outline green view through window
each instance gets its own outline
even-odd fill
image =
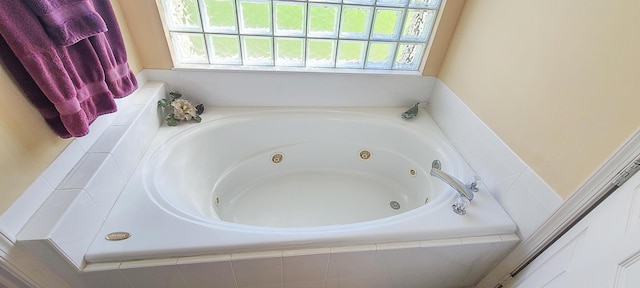
[[[418,70],[435,21],[440,0],[321,0],[313,1],[273,0],[162,0],[166,23],[173,45],[174,59],[180,64],[198,64],[264,66],[347,68],[371,69]]]

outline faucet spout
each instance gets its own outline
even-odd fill
[[[449,175],[441,170],[441,164],[439,160],[434,160],[432,163],[432,168],[430,174],[431,175],[441,180],[453,188],[462,196],[468,199],[468,200],[472,200],[474,197],[473,191],[460,181],[452,176]]]

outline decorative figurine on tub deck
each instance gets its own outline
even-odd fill
[[[187,100],[181,98],[182,94],[175,92],[170,92],[169,94],[170,100],[162,99],[158,101],[158,107],[163,109],[162,110],[163,115],[167,107],[172,106],[173,110],[165,118],[167,125],[172,126],[176,126],[179,122],[184,121],[189,121],[191,120],[200,123],[202,119],[201,119],[200,115],[204,112],[204,105],[202,104],[195,106]]]

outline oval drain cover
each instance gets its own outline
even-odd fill
[[[106,235],[105,239],[111,241],[118,241],[127,239],[131,236],[130,233],[126,232],[113,232]]]
[[[396,201],[391,201],[390,203],[390,207],[395,210],[401,209],[400,208],[400,204]]]

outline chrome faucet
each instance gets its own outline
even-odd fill
[[[430,175],[434,176],[440,179],[456,190],[460,195],[460,196],[464,197],[470,201],[474,198],[473,192],[477,191],[477,183],[475,182],[467,186],[457,179],[449,175],[441,170],[441,164],[439,160],[434,160],[432,163],[432,167]]]
[[[419,110],[417,106],[421,103],[418,102],[412,107],[406,111],[401,115],[402,118],[406,120],[413,118],[418,115]]]

